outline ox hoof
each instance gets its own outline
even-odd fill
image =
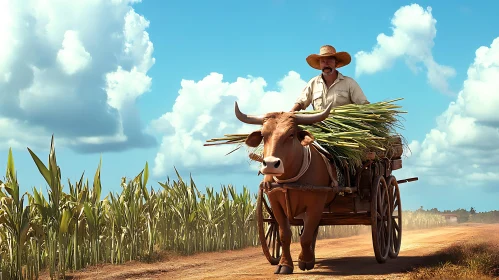
[[[313,269],[315,265],[315,261],[308,262],[298,261],[298,265],[301,270],[303,271],[307,270],[311,270]]]
[[[273,273],[276,274],[291,274],[293,273],[293,269],[287,266],[282,265],[278,265],[275,272]]]

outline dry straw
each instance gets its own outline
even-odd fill
[[[361,105],[355,104],[350,104],[333,108],[328,118],[323,121],[310,125],[301,125],[299,127],[312,133],[318,143],[337,158],[346,160],[350,166],[357,166],[365,159],[365,155],[367,151],[383,152],[393,144],[393,139],[397,137],[404,140],[402,136],[397,133],[397,128],[403,129],[399,117],[400,114],[408,112],[398,110],[402,107],[393,103],[403,98]],[[205,146],[228,144],[238,144],[236,150],[243,146],[246,138],[249,134],[226,134],[224,137],[207,140]],[[262,155],[262,142],[258,147],[249,149],[250,154]],[[317,111],[302,111],[295,114],[306,114],[317,113]]]

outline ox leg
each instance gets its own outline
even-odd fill
[[[304,221],[304,229],[300,239],[302,250],[299,256],[298,262],[300,270],[310,270],[314,268],[315,264],[315,253],[312,247],[313,242],[316,237],[315,232],[318,228],[323,211],[323,207],[316,207],[312,208],[307,208],[307,217]],[[324,201],[321,201],[316,204],[322,206]]]
[[[290,251],[290,247],[292,236],[291,226],[285,212],[279,203],[273,203],[270,200],[273,213],[277,222],[279,226],[279,230],[280,238],[282,249],[282,253],[280,261],[276,269],[275,274],[293,274],[294,267]]]

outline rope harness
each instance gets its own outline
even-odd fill
[[[272,176],[276,183],[288,183],[295,182],[304,175],[304,174],[308,169],[310,165],[311,161],[311,155],[310,148],[308,145],[303,147],[303,149],[304,153],[301,167],[299,173],[293,177],[292,178],[280,180],[276,176]]]
[[[303,149],[304,153],[301,167],[299,173],[293,177],[288,179],[282,179],[284,180],[279,179],[275,176],[273,176],[273,179],[278,183],[290,183],[295,182],[301,178],[306,172],[309,168],[310,167],[312,154],[310,150],[310,145],[306,145],[308,146],[303,146]],[[321,153],[322,152],[317,151],[321,156],[326,166],[329,176],[331,180],[331,185],[332,187],[336,187],[338,186],[338,182],[334,179],[333,174],[331,163],[328,158]]]

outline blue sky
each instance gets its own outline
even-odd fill
[[[355,78],[371,102],[403,97],[400,103],[406,111],[403,133],[413,152],[404,162],[403,170],[395,172],[398,178],[418,176],[420,181],[402,185],[403,209],[431,208],[450,209],[475,207],[479,211],[498,209],[499,189],[498,123],[494,107],[499,105],[499,85],[490,75],[499,72],[499,40],[491,47],[498,34],[499,19],[493,15],[499,4],[492,1],[482,1],[473,6],[464,1],[443,2],[417,1],[380,2],[300,1],[147,1],[131,4],[127,1],[62,4],[38,6],[38,13],[33,15],[27,6],[37,6],[39,1],[32,0],[24,8],[13,3],[1,10],[10,17],[0,16],[0,41],[5,50],[0,57],[1,128],[0,147],[3,157],[0,167],[5,170],[8,148],[12,147],[22,190],[30,191],[33,186],[44,189],[45,185],[26,149],[30,147],[46,163],[51,133],[55,134],[56,149],[64,183],[77,180],[83,171],[91,181],[101,155],[103,159],[102,174],[104,193],[120,190],[120,177],[134,177],[148,160],[153,177],[150,181],[154,188],[168,176],[174,176],[174,165],[184,177],[191,173],[199,188],[233,183],[239,190],[243,185],[255,192],[262,177],[256,176],[255,166],[250,167],[243,152],[225,156],[220,148],[200,146],[206,139],[234,132],[242,127],[233,117],[233,100],[240,99],[241,109],[250,113],[289,109],[305,83],[319,72],[305,64],[306,55],[318,52],[320,45],[330,44],[351,54],[353,63],[339,70],[345,75]],[[389,37],[376,53],[371,54],[381,32]],[[208,124],[195,128],[197,116],[212,117]],[[98,138],[105,134],[112,137],[120,126],[124,128],[116,139]],[[218,121],[228,122],[227,130],[216,131]],[[478,72],[465,87],[471,68]],[[490,48],[479,53],[476,64],[477,50],[482,47]],[[118,141],[124,134],[129,138],[124,142]],[[437,118],[444,114],[443,122],[437,123]],[[221,94],[231,97],[217,99]]]

